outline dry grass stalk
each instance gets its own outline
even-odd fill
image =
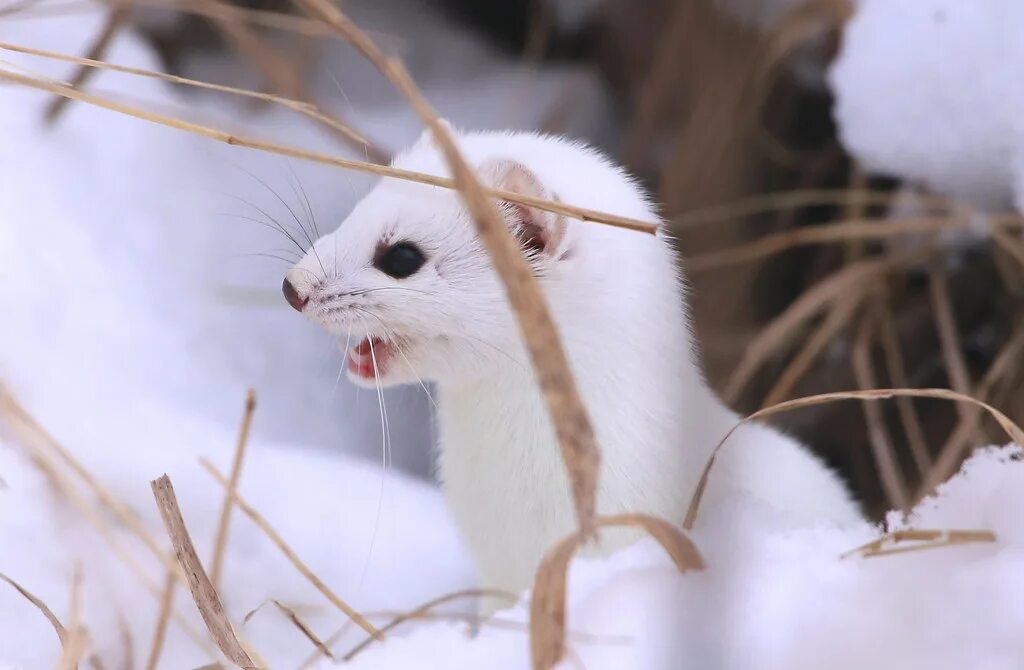
[[[294,626],[316,647],[316,652],[317,656],[325,656],[333,661],[336,660],[327,644],[320,638],[313,631],[289,606],[280,600],[271,600],[276,608],[291,621]]]
[[[564,658],[566,651],[566,596],[569,564],[573,556],[586,543],[586,538],[577,533],[560,540],[546,553],[536,574],[531,599],[530,627],[532,664],[535,670],[545,670],[552,668]],[[657,540],[669,555],[680,572],[704,569],[704,562],[697,548],[681,529],[665,520],[642,514],[622,514],[611,516],[597,517],[596,524],[603,527],[640,527]]]
[[[128,16],[131,9],[132,0],[116,0],[100,32],[86,52],[86,60],[97,60],[102,59],[114,37]],[[63,108],[71,101],[67,97],[59,96],[52,100],[45,113],[46,123],[55,123]],[[70,86],[77,89],[83,88],[89,78],[93,74],[93,70],[81,64],[71,79]]]
[[[193,599],[215,643],[228,659],[245,670],[254,670],[258,667],[243,647],[224,611],[219,595],[207,576],[197,555],[182,516],[171,482],[167,476],[163,476],[151,482],[155,500],[167,530],[179,564],[185,573]]]
[[[821,33],[822,29],[839,30],[853,14],[855,8],[852,0],[815,0],[791,6],[778,20],[761,66],[764,73],[776,71],[781,63],[792,54],[796,49]],[[762,94],[761,99],[767,96]]]
[[[224,85],[216,84],[151,70],[120,65],[99,60],[74,56],[47,50],[0,42],[0,49],[66,62],[76,63],[85,68],[103,69],[131,75],[157,79],[171,83],[220,92],[280,105],[326,125],[362,146],[370,144],[368,140],[361,134],[350,126],[326,114],[314,104],[282,96]]]
[[[569,475],[580,531],[585,538],[597,534],[594,522],[597,475],[600,457],[590,422],[575,385],[564,350],[538,284],[517,242],[475,175],[458,150],[449,131],[417,88],[400,60],[386,57],[368,36],[327,0],[296,0],[297,4],[314,17],[323,21],[348,41],[398,89],[431,132],[454,177],[454,183],[474,221],[480,238],[503,284],[517,319],[547,405]]]
[[[382,634],[388,633],[407,621],[423,617],[436,607],[457,600],[478,597],[496,597],[506,599],[514,602],[518,598],[515,594],[503,591],[491,589],[467,589],[446,594],[430,600],[412,609],[394,616],[390,621],[379,629]],[[374,642],[375,638],[371,635],[358,644],[345,655],[342,660],[348,663],[360,653]]]
[[[46,604],[41,600],[6,574],[0,573],[0,580],[4,581],[14,588],[23,597],[27,600],[44,615],[54,629],[56,633],[62,648],[68,643],[68,634],[67,630]]]
[[[135,513],[108,491],[90,471],[86,468],[33,417],[17,401],[0,382],[0,416],[5,416],[23,426],[35,441],[43,445],[84,481],[106,507],[110,509],[129,530],[140,539],[150,552],[166,567],[178,573],[180,578],[185,579],[174,562],[143,527]]]
[[[719,269],[760,259],[798,246],[859,240],[882,239],[906,235],[968,229],[968,223],[959,219],[947,218],[852,220],[791,229],[762,237],[752,242],[726,249],[692,256],[687,260],[686,267],[689,272],[701,272]]]
[[[220,588],[224,552],[226,547],[231,512],[234,506],[233,498],[238,486],[256,404],[256,395],[254,389],[248,389],[246,396],[244,413],[237,440],[228,484],[219,519],[214,542],[214,549],[211,562],[211,580],[215,588]]]
[[[750,196],[726,204],[704,207],[680,213],[672,218],[674,226],[681,229],[740,220],[757,215],[814,206],[845,206],[853,199],[863,206],[889,207],[895,198],[891,191],[846,189],[797,189]],[[952,200],[941,196],[921,196],[923,204],[931,210],[938,212],[947,212],[955,206]],[[1013,215],[1008,215],[1015,219],[1020,217]]]
[[[880,321],[880,337],[889,378],[893,386],[900,388],[909,387],[904,360],[892,312],[891,304],[886,298],[885,308],[881,310]],[[913,460],[920,476],[924,477],[931,466],[931,459],[921,423],[911,398],[898,396],[895,400]]]
[[[873,402],[865,401],[861,403],[868,427],[868,436],[875,463],[890,509],[908,512],[911,505],[909,490],[900,468],[893,445],[878,404]],[[878,387],[871,360],[871,344],[878,325],[879,317],[878,309],[874,309],[862,320],[853,345],[851,361],[857,383],[861,390],[873,389]]]
[[[988,221],[989,232],[996,244],[1001,248],[1024,268],[1024,244],[1017,238],[1010,235],[1001,227],[997,223],[997,219],[993,218]]]
[[[347,159],[313,151],[233,134],[210,127],[129,106],[95,95],[56,84],[50,81],[0,70],[0,79],[63,96],[126,115],[209,138],[220,142],[355,171],[451,189],[456,189],[455,180],[363,161]],[[484,191],[488,197],[524,205],[586,221],[652,234],[657,234],[657,224],[545,199],[485,187]]]
[[[146,670],[156,670],[160,659],[166,637],[166,633],[173,609],[173,594],[178,581],[172,572],[168,572],[163,591],[160,600],[158,615],[146,665]]]
[[[770,406],[790,397],[796,385],[810,369],[814,362],[830,342],[846,327],[857,312],[868,292],[868,285],[861,285],[853,294],[834,304],[820,325],[805,342],[803,346],[779,377],[775,385],[765,397],[762,406]]]
[[[940,449],[934,466],[927,474],[918,493],[919,499],[927,495],[955,472],[963,457],[964,446],[977,427],[981,415],[977,407],[971,407],[963,414],[949,437]],[[987,400],[997,383],[1012,372],[1024,354],[1024,321],[1019,321],[1010,338],[996,357],[974,391],[974,395],[980,400]]]
[[[65,498],[97,532],[113,553],[140,581],[146,589],[158,600],[161,596],[159,587],[151,581],[145,569],[140,566],[133,555],[124,548],[104,517],[68,480],[47,449],[49,436],[16,402],[0,383],[0,410],[9,419],[15,419],[14,428],[21,426],[25,431],[19,435],[19,439],[31,451],[30,456],[49,478],[59,494]],[[198,631],[179,612],[173,612],[174,619],[200,648],[212,650],[209,639]],[[172,568],[176,577],[184,583],[184,575],[169,556],[166,565]],[[12,407],[21,413],[11,412]]]
[[[70,626],[66,631],[62,652],[57,664],[57,670],[78,670],[79,663],[86,654],[89,646],[89,640],[81,621],[81,593],[82,575],[80,565],[76,564],[72,575],[70,595]]]
[[[790,400],[755,412],[742,419],[726,433],[712,451],[691,500],[683,526],[687,531],[693,528],[708,479],[717,455],[734,432],[744,424],[779,413],[846,400],[883,400],[902,396],[907,397],[929,398],[968,403],[982,408],[992,416],[1013,442],[1024,445],[1024,430],[1002,412],[983,401],[947,389],[933,388],[912,389],[908,388],[880,389],[826,393]]]
[[[867,558],[969,543],[990,543],[998,540],[993,532],[986,530],[949,530],[909,529],[892,532],[865,544],[843,553],[839,559],[846,559],[857,555]],[[923,543],[910,547],[884,548],[887,543],[895,545],[904,542],[916,542]]]
[[[312,572],[263,516],[238,494],[237,490],[230,490],[230,482],[205,458],[200,460],[202,467],[219,483],[229,492],[234,502],[270,539],[289,560],[300,574],[301,574],[337,608],[348,617],[354,621],[369,634],[380,638],[380,632],[357,611],[333,592],[323,581]]]
[[[906,262],[905,257],[883,260],[865,260],[846,266],[806,291],[790,306],[765,326],[745,349],[743,356],[726,383],[723,396],[727,403],[735,402],[740,394],[765,362],[796,336],[798,330],[804,323],[827,305],[844,298],[859,287]]]
[[[933,262],[928,268],[930,297],[949,383],[952,389],[964,395],[970,394],[972,385],[967,365],[963,355],[962,343],[957,328],[947,282],[942,270]],[[961,417],[965,412],[961,408]]]

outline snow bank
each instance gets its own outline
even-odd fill
[[[654,542],[646,540],[605,560],[576,560],[571,572],[569,628],[576,632],[566,668],[711,668],[727,670],[899,668],[909,670],[961,669],[1012,670],[1024,662],[1024,642],[1019,634],[1024,619],[1024,533],[1018,513],[1024,503],[1024,466],[1018,446],[980,450],[936,496],[921,503],[905,524],[892,521],[891,528],[986,529],[996,532],[997,543],[956,546],[890,556],[839,559],[841,554],[875,538],[877,530],[867,525],[852,529],[800,526],[751,501],[738,501],[729,509],[709,510],[691,536],[709,564],[705,572],[679,575]],[[435,670],[473,667],[528,668],[528,645],[522,630],[510,629],[508,621],[525,622],[525,611],[518,609],[497,614],[502,625],[485,625],[477,638],[468,640],[462,627],[447,623],[421,624],[411,634],[367,650],[354,666],[363,670],[417,667]]]
[[[955,0],[859,0],[857,12],[844,31],[841,52],[830,73],[830,82],[836,98],[835,113],[844,145],[868,169],[923,183],[938,191],[993,209],[1024,208],[1024,90],[1020,85],[1024,47],[1019,27],[1024,21],[1024,5],[1016,0],[989,0],[974,2]]]

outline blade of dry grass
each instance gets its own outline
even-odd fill
[[[994,217],[988,221],[989,232],[996,244],[1024,268],[1024,244],[1018,239],[1008,234],[1006,230],[996,224],[997,219]]]
[[[128,18],[131,7],[132,0],[115,0],[100,31],[86,52],[86,60],[97,60],[102,59],[113,39],[124,22]],[[55,123],[64,107],[71,101],[67,97],[59,96],[52,100],[45,113],[46,122],[51,124]],[[90,68],[80,65],[71,79],[70,86],[76,89],[82,89],[94,71]]]
[[[167,476],[163,476],[151,482],[155,500],[165,525],[178,561],[186,576],[193,599],[214,641],[227,658],[245,670],[254,670],[258,667],[243,647],[224,611],[219,595],[207,576],[197,555],[182,516],[171,482]]]
[[[230,482],[204,457],[200,462],[203,468],[230,493],[234,504],[257,525],[289,560],[296,569],[301,574],[336,607],[348,617],[354,621],[369,634],[380,637],[380,632],[357,611],[333,592],[320,578],[316,576],[264,517],[234,490],[230,489]]]
[[[90,642],[81,622],[81,589],[82,579],[81,566],[76,563],[71,580],[70,597],[70,626],[67,628],[61,655],[56,666],[58,670],[78,670],[80,661],[86,656]]]
[[[796,385],[804,376],[827,345],[846,327],[857,312],[868,292],[869,284],[861,284],[847,298],[835,302],[820,325],[806,341],[803,346],[779,377],[775,385],[764,399],[762,406],[769,406],[782,401],[789,397]]]
[[[58,493],[66,499],[96,531],[112,552],[140,581],[149,593],[159,600],[160,596],[159,587],[151,581],[146,571],[137,562],[133,555],[124,548],[102,514],[78,492],[58,466],[48,449],[50,436],[35,421],[24,412],[0,383],[0,416],[17,421],[10,424],[15,428],[23,426],[23,431],[18,431],[19,439],[30,451],[30,456],[49,478]],[[201,649],[212,650],[211,642],[176,611],[173,618]],[[31,423],[16,420],[18,416],[10,412],[12,405],[29,418]],[[171,559],[167,564],[182,582],[185,577]]]
[[[383,635],[391,632],[403,623],[412,619],[421,618],[436,607],[457,600],[475,597],[496,597],[506,599],[514,603],[518,598],[517,594],[491,589],[467,589],[450,593],[431,599],[412,609],[397,615],[379,629]],[[366,638],[350,650],[343,658],[342,662],[349,662],[376,640],[371,636]]]
[[[318,152],[228,133],[211,127],[174,118],[115,102],[96,95],[62,86],[46,80],[0,70],[0,80],[5,80],[32,88],[57,94],[125,115],[206,137],[219,142],[351,170],[450,189],[457,188],[454,180],[433,175],[362,161],[346,159]],[[582,220],[656,235],[658,224],[639,220],[511,192],[485,188],[485,192],[488,197],[524,205]]]
[[[790,229],[764,236],[751,242],[722,250],[695,255],[688,259],[686,265],[687,270],[694,273],[720,269],[760,259],[797,246],[858,240],[883,239],[906,235],[932,233],[943,231],[969,229],[969,223],[961,219],[949,218],[850,220]]]
[[[172,572],[168,572],[163,591],[160,600],[158,614],[153,637],[146,665],[146,670],[156,670],[160,659],[166,637],[166,633],[173,609],[173,594],[178,581]]]
[[[22,425],[43,445],[78,476],[136,537],[142,541],[149,551],[169,569],[176,571],[183,580],[184,576],[171,558],[162,549],[142,525],[135,513],[119,500],[53,436],[21,406],[9,391],[0,382],[0,416],[4,416]]]
[[[894,320],[890,301],[886,299],[880,318],[880,336],[888,374],[893,387],[904,388],[909,387],[904,360]],[[908,443],[910,451],[919,475],[923,478],[931,467],[931,459],[921,423],[911,398],[901,396],[895,399],[900,418]]]
[[[215,588],[220,588],[224,551],[226,546],[231,513],[234,506],[233,499],[239,482],[254,413],[256,406],[256,395],[254,390],[250,388],[247,392],[243,417],[239,431],[227,488],[222,506],[214,541],[214,548],[211,563],[211,580]]]
[[[348,125],[323,113],[317,106],[311,103],[278,95],[207,82],[151,70],[120,65],[104,61],[74,56],[52,51],[8,43],[0,41],[0,49],[59,61],[76,63],[85,68],[100,69],[164,81],[175,84],[219,92],[262,101],[282,106],[328,126],[362,146],[369,143],[365,137]]]
[[[733,403],[765,362],[795,336],[802,325],[824,307],[848,296],[851,292],[906,262],[910,257],[876,260],[866,260],[851,264],[822,280],[802,294],[798,299],[764,327],[745,349],[743,357],[728,379],[722,396],[727,403]]]
[[[979,408],[971,407],[961,417],[953,431],[941,448],[936,462],[925,478],[917,497],[922,498],[932,492],[936,487],[955,473],[964,455],[964,447],[968,442],[969,437],[976,429],[980,416]],[[996,384],[1018,366],[1024,353],[1024,321],[1019,321],[1010,338],[993,361],[975,390],[974,395],[980,400],[987,400]]]
[[[577,533],[562,539],[547,551],[536,573],[531,599],[530,627],[532,664],[535,669],[546,670],[555,666],[564,658],[566,651],[566,595],[569,563],[575,554],[586,542],[586,538]],[[681,529],[665,520],[642,514],[621,514],[612,516],[597,517],[596,524],[602,527],[640,527],[659,542],[680,572],[705,569],[704,562],[697,548]]]
[[[316,648],[319,655],[323,655],[332,660],[336,660],[334,655],[326,645],[298,615],[295,611],[278,600],[275,599],[271,601],[275,606]]]
[[[957,328],[947,282],[942,270],[933,262],[928,268],[930,297],[947,374],[951,388],[959,393],[966,395],[970,394],[972,385],[967,365],[964,358],[960,335]],[[965,413],[961,408],[961,416]]]
[[[835,402],[847,400],[882,400],[901,396],[939,399],[969,403],[980,407],[989,413],[1007,434],[1013,442],[1024,445],[1024,431],[1001,411],[984,402],[948,389],[930,388],[917,389],[901,388],[899,389],[878,389],[827,393],[790,400],[758,411],[742,419],[727,432],[713,450],[706,464],[689,506],[683,528],[689,530],[693,528],[708,479],[718,453],[736,430],[744,424],[778,413]]]
[[[680,228],[689,228],[704,225],[739,220],[762,214],[814,206],[844,206],[854,199],[865,206],[889,207],[895,198],[893,192],[878,190],[825,189],[802,189],[755,195],[728,203],[700,208],[681,213],[672,218],[672,222]],[[925,206],[936,212],[948,212],[956,206],[953,201],[944,196],[922,196]]]
[[[4,573],[0,573],[0,579],[6,582],[17,591],[24,598],[40,611],[54,629],[56,633],[62,648],[67,644],[68,636],[67,630],[46,604],[32,593]]]
[[[841,560],[858,555],[864,558],[907,552],[966,543],[995,542],[997,538],[993,532],[986,530],[944,530],[922,529],[907,529],[888,533],[877,539],[850,550],[840,555]],[[882,549],[886,543],[896,544],[907,541],[933,543],[904,548],[892,549]]]
[[[892,441],[884,422],[883,416],[877,403],[866,401],[861,403],[868,427],[868,437],[877,471],[890,508],[894,510],[909,511],[911,504],[908,487],[901,471]],[[861,390],[873,389],[878,387],[871,360],[871,344],[879,322],[879,311],[873,308],[861,322],[853,345],[851,361],[856,381]]]
[[[569,476],[580,531],[586,538],[597,534],[594,523],[596,488],[600,457],[589,418],[577,391],[564,350],[538,284],[517,242],[475,175],[458,150],[450,133],[415,85],[401,61],[384,55],[368,36],[327,0],[295,0],[297,4],[313,17],[322,20],[350,43],[396,87],[431,132],[453,175],[456,187],[476,226],[478,234],[505,288],[543,392]]]

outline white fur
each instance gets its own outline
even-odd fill
[[[381,372],[381,384],[410,383],[419,377],[436,383],[439,403],[440,473],[446,498],[487,586],[518,590],[527,586],[543,552],[557,539],[571,532],[575,522],[563,462],[510,308],[465,210],[454,191],[385,178],[361,201],[337,231],[322,238],[288,276],[300,294],[311,299],[304,312],[334,332],[358,338],[368,334],[400,343],[406,355]],[[555,252],[532,259],[596,431],[602,454],[598,500],[600,513],[647,512],[680,522],[711,450],[738,420],[707,387],[697,362],[675,257],[665,238],[570,219]],[[851,523],[861,516],[838,478],[798,443],[767,427],[748,425],[736,432],[717,460],[705,498],[706,505],[744,492],[805,518]],[[489,132],[457,134],[458,145],[472,166],[512,161],[526,167],[543,187],[564,202],[649,221],[658,220],[639,185],[599,153],[575,142],[532,134]],[[427,252],[428,263],[413,276],[398,281],[373,268],[372,257],[380,241],[412,240]],[[424,138],[394,161],[396,166],[444,176],[450,174],[431,141]],[[608,550],[633,538],[629,533],[606,533],[600,550]]]

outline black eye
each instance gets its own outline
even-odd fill
[[[374,266],[386,274],[397,279],[409,277],[420,269],[425,262],[425,257],[418,247],[409,242],[399,242],[387,247],[379,249],[374,260]]]

